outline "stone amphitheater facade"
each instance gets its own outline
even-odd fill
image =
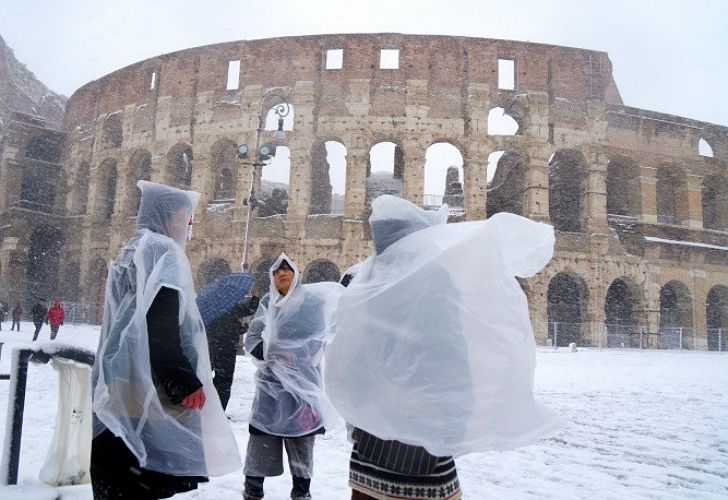
[[[554,259],[541,273],[523,282],[538,343],[634,346],[639,330],[642,346],[674,347],[676,337],[684,348],[714,349],[716,330],[728,327],[728,127],[625,106],[612,76],[612,63],[605,52],[540,44],[466,37],[389,34],[290,37],[225,43],[189,49],[141,61],[80,87],[68,100],[62,129],[55,130],[26,116],[16,116],[7,127],[2,155],[0,282],[8,294],[21,297],[60,295],[63,299],[100,304],[108,261],[131,233],[138,199],[136,180],[144,178],[197,190],[202,196],[188,252],[199,286],[224,271],[239,270],[247,221],[249,186],[259,193],[261,168],[235,157],[236,145],[273,142],[273,132],[264,128],[269,109],[284,100],[292,105],[295,120],[283,143],[291,153],[287,213],[272,217],[250,216],[249,262],[258,273],[282,250],[297,262],[306,280],[337,279],[346,268],[373,253],[368,226],[370,151],[382,141],[395,144],[394,177],[401,180],[401,196],[423,206],[425,155],[431,144],[450,143],[462,155],[463,214],[452,219],[478,220],[503,209],[554,225],[557,233]],[[324,145],[332,140],[346,147],[346,184],[343,213],[330,215],[331,187]],[[497,108],[519,125],[514,135],[489,134],[489,115]],[[41,159],[28,142],[40,136],[51,137],[59,156]],[[494,178],[489,184],[485,170],[492,152],[502,152]],[[381,50],[396,59],[388,68],[381,68]],[[44,200],[39,191],[53,195]]]

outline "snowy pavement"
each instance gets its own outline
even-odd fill
[[[590,499],[671,498],[713,499],[728,496],[728,353],[583,349],[575,352],[542,348],[537,356],[536,389],[538,397],[563,417],[564,430],[534,445],[509,452],[478,453],[456,459],[465,499],[586,498]],[[91,498],[90,486],[55,489],[42,485],[37,478],[52,436],[57,400],[57,376],[50,365],[30,365],[18,487],[0,487],[0,499],[35,499],[56,498],[86,500]],[[316,469],[311,491],[315,500],[343,500],[351,496],[346,485],[349,447],[342,422],[316,441]],[[253,392],[253,367],[248,357],[239,357],[231,401],[228,412],[243,457],[247,442],[247,423]],[[242,473],[212,479],[198,490],[174,498],[203,499],[241,499]],[[95,349],[98,327],[64,325],[57,341]],[[0,373],[8,373],[10,347],[29,343],[33,325],[23,322],[20,334],[0,331],[0,342],[4,342]],[[288,499],[290,476],[266,479],[266,500]],[[5,422],[8,381],[0,381],[0,422]],[[48,329],[46,325],[39,341],[48,341]]]

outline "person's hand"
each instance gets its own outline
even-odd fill
[[[202,409],[206,401],[206,397],[204,391],[201,386],[199,389],[187,396],[181,401],[181,405],[191,409]]]
[[[259,297],[260,293],[260,289],[256,286],[251,290],[251,296],[254,297]]]

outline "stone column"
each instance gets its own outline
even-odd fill
[[[424,184],[424,175],[426,148],[421,142],[415,139],[407,139],[403,145],[404,159],[403,192],[403,198],[408,200],[420,206],[423,204]]]
[[[364,215],[366,211],[366,179],[367,163],[369,159],[369,153],[366,149],[360,148],[347,148],[346,169],[346,182],[344,208],[344,214],[346,219],[361,219]]]
[[[293,143],[290,147],[290,167],[289,182],[288,209],[286,218],[288,221],[297,220],[302,221],[306,219],[308,215],[311,186],[311,160],[310,149],[301,144]]]
[[[709,289],[709,285],[706,281],[706,271],[699,269],[694,269],[689,272],[693,278],[693,282],[690,288],[690,292],[692,296],[692,321],[693,329],[692,336],[693,342],[688,344],[688,348],[693,348],[697,350],[707,350],[708,346],[707,339],[707,321],[706,300]]]
[[[606,181],[608,158],[606,154],[593,154],[589,160],[589,169],[586,181],[586,191],[584,208],[586,219],[586,229],[589,234],[604,234],[608,233],[608,226],[606,208],[607,195],[606,188]]]
[[[487,144],[481,142],[471,141],[466,142],[470,142],[470,146],[464,154],[463,174],[464,172],[463,187],[465,198],[465,208],[466,220],[482,220],[486,218],[487,188],[487,177],[488,149]]]
[[[653,224],[657,224],[657,206],[656,202],[657,196],[656,190],[657,184],[657,169],[651,166],[643,166],[640,166],[640,176],[639,178],[642,209],[639,215],[639,219],[641,223]]]
[[[678,200],[683,199],[687,201],[687,206],[684,211],[680,206],[678,209],[678,213],[686,215],[687,219],[683,221],[683,224],[690,228],[699,229],[703,228],[702,192],[703,181],[702,177],[692,174],[686,174],[686,191],[685,196],[678,196]]]
[[[530,163],[527,167],[525,179],[526,187],[526,191],[524,195],[524,216],[538,221],[550,223],[549,208],[549,174],[548,159],[550,155],[550,151],[544,151],[531,152]]]

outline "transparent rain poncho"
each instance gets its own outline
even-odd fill
[[[267,433],[284,437],[298,437],[313,433],[322,428],[329,427],[338,416],[323,390],[322,373],[324,348],[333,332],[333,322],[336,303],[344,287],[337,283],[300,284],[300,275],[293,261],[282,253],[269,270],[271,283],[269,292],[261,301],[245,339],[245,348],[248,353],[262,340],[264,361],[252,358],[258,369],[255,376],[256,391],[251,410],[250,423],[254,428]],[[294,271],[294,278],[286,295],[282,296],[274,285],[273,273],[285,259]]]
[[[527,299],[514,276],[530,277],[544,267],[552,256],[554,240],[553,227],[503,212],[483,221],[446,224],[447,211],[427,212],[402,199],[384,195],[373,202],[370,223],[377,254],[366,260],[339,300],[336,322],[336,333],[326,352],[325,386],[330,399],[347,422],[385,440],[394,440],[425,447],[432,455],[447,456],[494,449],[506,449],[532,442],[559,426],[557,416],[533,398],[535,343],[530,321]]]
[[[107,428],[115,435],[122,438],[144,468],[172,475],[198,476],[223,475],[241,467],[236,443],[212,382],[210,363],[204,327],[196,304],[190,265],[184,250],[188,238],[189,224],[199,197],[198,193],[180,190],[146,181],[138,181],[142,193],[136,231],[110,265],[107,282],[102,328],[93,376],[94,437]],[[203,385],[207,401],[201,411],[170,403],[164,388],[155,383],[150,363],[146,318],[147,311],[162,286],[179,292],[179,329],[182,349]]]

